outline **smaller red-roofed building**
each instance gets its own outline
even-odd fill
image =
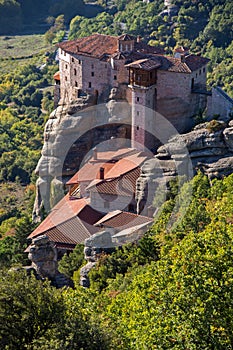
[[[77,244],[84,243],[85,239],[99,231],[93,224],[104,216],[104,214],[94,209],[90,206],[90,201],[86,198],[75,198],[71,199],[68,193],[51,211],[43,221],[27,238],[32,239],[44,235],[48,236],[49,240],[55,243],[55,246],[62,255],[67,251],[73,250]]]
[[[69,191],[65,196],[51,211],[42,223],[30,234],[28,238],[32,239],[42,235],[48,236],[49,240],[54,242],[56,247],[61,254],[67,251],[73,250],[76,244],[84,243],[84,240],[99,232],[100,226],[95,224],[99,222],[107,213],[116,210],[127,212],[136,212],[136,203],[135,198],[136,184],[141,172],[141,165],[148,159],[149,155],[134,149],[125,148],[114,152],[113,151],[99,152],[95,149],[92,156],[89,160],[67,183]],[[127,213],[130,215],[123,214],[118,218],[119,226],[117,230],[117,222],[113,225],[104,227],[115,228],[110,232],[115,233],[120,231],[122,225],[124,229],[134,225],[134,218],[137,225],[141,223],[139,215]],[[152,220],[147,218],[146,222]]]
[[[97,222],[96,222],[95,226],[104,229],[112,229],[113,231],[112,240],[117,244],[121,244],[131,242],[137,240],[142,237],[145,232],[152,226],[153,222],[153,218],[119,210],[115,210],[107,214]]]

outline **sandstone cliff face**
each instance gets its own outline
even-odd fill
[[[138,204],[138,211],[140,211],[146,203],[152,203],[155,194],[160,188],[162,193],[165,191],[170,180],[175,178],[178,175],[185,176],[189,179],[196,173],[198,169],[202,170],[210,179],[217,178],[233,173],[233,120],[227,125],[225,122],[212,120],[212,121],[198,125],[191,132],[173,137],[165,144],[159,147],[155,156],[151,159],[145,162],[142,168],[142,173],[137,182],[137,188],[136,197]]]
[[[60,105],[51,114],[44,131],[44,143],[42,151],[42,155],[35,171],[38,176],[36,198],[33,213],[33,218],[35,222],[40,221],[40,212],[43,204],[47,212],[64,194],[63,183],[66,179],[65,176],[71,176],[79,169],[84,157],[97,144],[99,149],[103,148],[105,150],[109,147],[117,150],[121,147],[130,147],[129,139],[131,114],[130,107],[125,101],[121,100],[122,92],[112,88],[105,103],[97,104],[96,97],[87,95],[80,98],[76,101],[69,105]],[[112,138],[112,142],[106,141]]]

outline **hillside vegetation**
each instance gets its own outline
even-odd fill
[[[0,324],[5,324],[0,330],[0,342],[2,349],[39,349],[88,349],[121,350],[162,349],[182,349],[206,350],[233,349],[233,310],[232,303],[233,239],[232,228],[233,196],[232,192],[233,176],[211,182],[200,173],[189,183],[184,184],[181,192],[177,194],[175,182],[167,200],[161,209],[160,217],[145,237],[136,244],[130,244],[118,250],[110,256],[104,255],[96,267],[91,273],[91,287],[88,291],[78,285],[78,272],[73,273],[76,284],[76,289],[58,290],[33,278],[2,271],[0,295]],[[188,191],[193,194],[186,215],[182,216],[182,205],[177,207],[176,214],[173,218],[173,225],[166,226],[176,202],[183,203]],[[70,254],[70,266],[80,259],[80,253]]]
[[[211,181],[200,173],[178,193],[176,182],[171,183],[171,191],[160,211],[160,216],[152,228],[139,242],[124,246],[111,255],[102,255],[96,267],[90,274],[91,288],[87,290],[79,287],[79,268],[83,263],[82,246],[77,246],[74,252],[61,260],[59,269],[74,279],[75,289],[57,290],[47,283],[8,268],[27,264],[27,254],[23,253],[27,245],[26,238],[33,228],[30,217],[33,203],[36,177],[33,171],[39,158],[43,140],[43,127],[53,106],[51,86],[53,75],[58,68],[54,62],[55,42],[62,39],[67,24],[71,19],[69,39],[97,32],[118,35],[125,32],[140,36],[152,45],[159,45],[170,55],[176,45],[189,46],[193,52],[200,53],[211,59],[208,76],[209,85],[220,85],[233,97],[232,29],[233,21],[233,3],[225,0],[186,1],[174,0],[174,5],[178,6],[178,11],[171,16],[163,12],[165,3],[161,0],[148,3],[132,0],[99,1],[102,10],[94,17],[86,12],[87,6],[80,0],[36,0],[32,2],[28,0],[0,0],[0,34],[4,35],[0,41],[1,60],[0,95],[0,206],[0,348],[4,350],[26,349],[105,350],[149,350],[153,349],[168,350],[220,350],[233,349],[233,310],[232,306],[233,238],[233,175],[220,180]],[[43,36],[31,37],[11,37],[21,30],[48,32]],[[185,209],[187,193],[192,193],[191,204]]]

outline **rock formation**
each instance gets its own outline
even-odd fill
[[[112,241],[110,229],[108,230],[110,231],[105,231],[97,233],[93,235],[85,240],[84,254],[86,261],[87,259],[87,264],[81,268],[80,273],[80,285],[88,288],[90,285],[88,274],[90,271],[95,265],[102,253],[112,253],[114,250],[116,246]]]
[[[44,143],[42,151],[42,155],[35,171],[38,175],[36,197],[33,213],[33,218],[34,222],[40,221],[42,204],[47,212],[64,194],[63,183],[68,178],[64,178],[73,175],[79,168],[85,156],[94,146],[103,147],[104,151],[108,147],[115,147],[115,149],[122,147],[130,147],[129,138],[131,114],[129,105],[124,100],[120,103],[123,92],[114,87],[110,92],[104,103],[97,102],[95,96],[91,95],[84,95],[69,105],[59,105],[51,114],[44,131]],[[106,141],[112,138],[117,138],[117,143],[115,140],[109,145]]]
[[[57,250],[47,236],[43,235],[33,239],[31,244],[29,247],[29,252],[28,257],[32,262],[31,266],[24,268],[29,272],[34,272],[38,279],[43,279],[48,278],[52,283],[55,287],[60,288],[65,286],[69,286],[73,287],[73,283],[63,274],[58,271]]]
[[[137,182],[136,198],[138,202],[138,211],[141,211],[146,202],[151,203],[156,190],[163,189],[161,192],[165,192],[169,181],[178,175],[185,176],[189,179],[195,174],[198,169],[202,171],[211,179],[229,175],[233,172],[233,119],[227,124],[223,121],[212,120],[212,121],[197,125],[191,132],[173,137],[165,144],[159,147],[155,156],[151,159],[146,161],[142,168],[142,173]]]

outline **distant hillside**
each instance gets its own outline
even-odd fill
[[[28,0],[0,0],[0,35],[19,34],[23,30],[29,26],[31,26],[35,30],[38,26],[47,27],[46,20],[49,16],[55,17],[63,13],[67,22],[76,15],[95,16],[102,8],[98,6],[86,6],[83,0],[33,0],[33,7],[32,5],[32,1]]]

